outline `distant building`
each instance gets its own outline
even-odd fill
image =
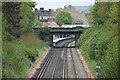
[[[53,27],[51,28],[56,27],[60,27],[56,24],[55,19],[51,20],[53,19],[48,19],[48,22],[43,22],[43,24],[44,26]]]
[[[40,9],[39,11],[36,7],[35,12],[37,15],[38,13],[38,20],[41,22],[48,22],[48,19],[52,19],[52,21],[55,17],[55,15],[53,11],[54,10],[48,9],[50,10],[44,10],[44,8],[40,8]]]
[[[54,27],[60,27],[56,24],[55,20],[55,16],[56,12],[54,12],[54,11],[50,9],[48,10],[44,10],[44,8],[40,8],[40,9],[39,11],[36,7],[35,12],[38,16],[38,20],[43,23],[43,26]]]

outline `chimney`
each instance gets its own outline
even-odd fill
[[[49,13],[50,12],[53,10],[49,9]]]
[[[35,8],[35,12],[38,12],[38,10],[39,9]]]
[[[52,22],[52,19],[50,18],[48,18],[48,22]]]
[[[42,7],[41,6],[40,11],[44,11],[44,8]]]
[[[55,22],[55,18],[53,18],[53,22]]]

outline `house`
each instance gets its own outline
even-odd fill
[[[39,11],[36,7],[35,12],[38,16],[38,20],[43,23],[43,26],[52,27],[60,27],[56,24],[55,19],[55,12],[54,11],[50,9],[48,10],[44,10],[44,8],[40,8],[40,9]]]
[[[44,8],[40,8],[40,9],[39,11],[36,7],[35,12],[37,15],[38,13],[38,20],[41,22],[48,22],[48,19],[54,19],[55,18],[55,14],[54,14],[53,10],[49,9],[50,10],[44,10]]]
[[[48,22],[43,22],[43,24],[44,26],[53,27],[51,28],[56,27],[60,27],[56,24],[55,19],[51,20],[53,19],[48,19]]]

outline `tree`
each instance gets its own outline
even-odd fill
[[[34,21],[34,27],[42,27],[42,23],[38,20],[38,16],[36,14]]]
[[[93,5],[92,16],[92,25],[96,27],[98,27],[102,25],[103,23],[98,14],[98,12],[100,8],[100,4],[99,3],[95,3],[94,7]]]
[[[56,21],[55,22],[60,26],[64,24],[71,24],[72,22],[72,17],[70,13],[65,11],[61,11],[56,15],[55,19]]]
[[[3,19],[4,17],[6,21],[6,24],[9,26],[5,28],[5,31],[7,31],[14,36],[19,37],[21,33],[26,32],[32,31],[32,30],[31,26],[32,27],[34,22],[35,14],[36,13],[32,12],[32,10],[35,6],[35,2],[6,2],[8,3],[4,2],[3,3],[2,11],[3,15]]]
[[[35,14],[36,15],[34,12],[31,11],[34,9],[31,9],[35,7],[35,2],[24,2],[26,3],[23,2],[20,7],[20,12],[21,18],[19,23],[21,27],[22,28],[21,33],[32,32],[32,28],[34,25]]]
[[[92,57],[95,55],[96,60],[97,64],[101,66],[101,69],[100,74],[102,74],[98,77],[103,78],[115,78],[117,79],[119,75],[118,74],[119,61],[118,60],[118,47],[120,47],[116,44],[118,44],[118,23],[119,15],[118,17],[119,13],[118,8],[119,4],[116,2],[98,2],[93,6],[92,13],[92,26],[94,26],[91,30],[95,28],[96,27],[97,27],[95,31],[92,33],[89,33],[90,38],[86,38],[86,40],[92,41],[90,42],[83,40],[87,43],[87,47],[89,45],[88,43],[92,43],[96,44],[95,45],[95,47],[93,44],[89,46],[91,49],[86,50],[87,51],[92,50],[93,51],[94,50],[95,54],[93,54],[93,52],[92,52]],[[95,36],[93,39],[92,35],[93,33],[93,36]],[[81,39],[84,39],[84,37],[81,37]],[[93,45],[94,47],[92,49],[91,47]],[[101,31],[99,32],[97,34],[97,31]],[[86,33],[85,36],[88,36]],[[86,43],[82,42],[84,43],[85,46]],[[78,41],[81,42],[83,41]],[[93,41],[94,40],[96,41]]]

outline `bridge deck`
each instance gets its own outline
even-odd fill
[[[51,28],[50,33],[53,34],[78,34],[79,30],[82,30],[84,28],[66,28],[60,27],[58,28]]]

